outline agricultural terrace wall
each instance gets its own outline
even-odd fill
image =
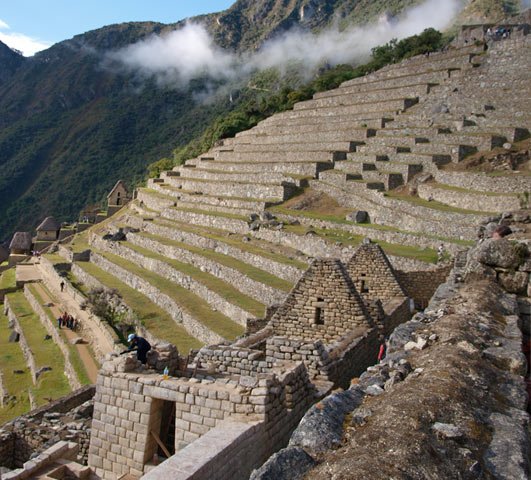
[[[441,188],[427,184],[419,184],[417,189],[419,197],[427,200],[432,199],[452,206],[466,209],[479,210],[487,212],[495,212],[516,210],[520,208],[520,200],[515,194],[509,195],[492,195],[476,193],[468,193],[465,191],[459,191]]]
[[[221,278],[245,294],[267,305],[274,303],[281,303],[285,298],[286,294],[260,282],[254,281],[247,276],[235,269],[225,266],[220,263],[210,260],[204,256],[191,252],[186,249],[173,246],[169,246],[138,234],[130,233],[126,237],[131,243],[148,249],[170,258],[173,258],[178,260],[195,266],[206,272]],[[157,226],[153,224],[149,226],[146,230],[154,234]],[[271,270],[268,270],[266,264],[261,267],[268,272],[274,274]],[[180,232],[176,229],[174,232],[175,237],[179,237]],[[179,240],[188,243],[188,238]]]
[[[234,233],[247,234],[249,233],[249,226],[247,222],[243,220],[230,218],[226,216],[218,216],[206,213],[197,213],[184,210],[166,209],[161,214],[162,217],[181,222],[224,230],[230,231]]]
[[[432,209],[417,207],[411,204],[404,205],[406,202],[392,200],[384,197],[379,193],[366,189],[363,193],[366,202],[351,193],[336,188],[333,195],[341,205],[353,208],[364,209],[368,211],[372,222],[413,231],[422,231],[427,234],[449,238],[467,239],[471,240],[475,238],[475,225],[481,222],[483,217],[476,215],[449,213]],[[317,181],[311,181],[311,187],[330,194],[330,186]]]
[[[188,332],[193,336],[206,344],[212,344],[221,343],[224,339],[210,330],[181,309],[179,305],[169,297],[140,277],[111,262],[101,255],[93,252],[91,254],[91,262],[116,277],[127,285],[145,295],[154,303],[168,312],[177,323],[182,323]]]
[[[229,302],[219,295],[209,289],[201,283],[196,281],[190,276],[179,271],[167,263],[163,261],[148,257],[118,242],[113,242],[105,240],[97,236],[91,236],[91,244],[100,250],[115,254],[141,267],[154,272],[163,277],[190,291],[204,300],[225,315],[241,325],[245,326],[248,318],[252,317],[252,314]]]
[[[285,363],[283,373],[251,376],[232,376],[204,379],[171,377],[165,381],[161,375],[148,374],[141,372],[115,372],[123,368],[124,358],[119,358],[105,364],[98,378],[89,457],[89,464],[103,479],[112,478],[128,473],[139,476],[143,474],[145,464],[151,461],[158,448],[151,432],[159,433],[161,425],[161,412],[164,401],[174,402],[176,410],[175,441],[178,450],[195,441],[225,420],[234,417],[243,422],[261,422],[270,435],[267,443],[253,446],[262,451],[261,459],[288,441],[290,433],[313,400],[313,389],[304,366]]]
[[[10,304],[9,297],[5,297],[4,302],[4,313],[7,317],[10,325],[19,335],[19,344],[28,367],[32,378],[33,384],[36,384],[37,380],[37,370],[34,357],[30,347],[24,335],[23,329],[21,327],[17,317],[11,308]]]
[[[62,352],[64,360],[64,371],[71,389],[75,390],[81,387],[81,383],[71,362],[71,355],[67,345],[65,343],[58,331],[37,299],[33,294],[27,284],[24,287],[24,294],[33,310],[39,317],[41,323],[52,338],[54,342]]]
[[[163,226],[159,224],[151,222],[145,222],[142,227],[142,230],[150,233],[195,246],[201,248],[212,250],[218,253],[230,256],[238,259],[286,280],[296,282],[302,273],[301,269],[286,264],[280,263],[265,257],[241,250],[226,243],[188,232]],[[129,233],[127,238],[135,242],[138,235]],[[140,237],[146,240],[146,237]]]
[[[476,173],[468,172],[465,174],[458,172],[451,172],[439,170],[435,173],[435,180],[439,183],[476,191],[494,192],[498,193],[517,192],[527,192],[531,191],[531,178],[527,176],[489,176],[484,173]]]

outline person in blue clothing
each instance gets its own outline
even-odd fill
[[[142,364],[146,364],[147,360],[147,354],[151,347],[150,343],[144,338],[132,333],[128,336],[129,349],[121,353],[123,354],[135,351],[137,352],[137,358]]]

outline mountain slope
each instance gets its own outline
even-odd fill
[[[131,182],[143,178],[146,166],[200,135],[214,120],[237,106],[238,98],[231,102],[228,94],[216,97],[206,104],[196,101],[213,87],[211,80],[195,80],[184,90],[158,86],[153,80],[140,82],[136,76],[102,68],[105,53],[143,39],[154,33],[165,33],[182,26],[182,22],[171,25],[149,22],[137,22],[109,26],[79,35],[26,59],[0,43],[0,203],[3,207],[3,214],[0,218],[0,240],[8,238],[15,229],[32,229],[44,216],[52,214],[61,220],[73,219],[86,204],[100,201],[119,177]],[[198,17],[193,20],[207,27],[218,45],[239,52],[258,48],[263,42],[279,33],[295,26],[316,31],[340,21],[342,26],[352,22],[363,23],[384,12],[396,13],[419,0],[395,0],[389,2],[362,0],[239,0],[225,12]],[[487,0],[501,6],[502,0]]]

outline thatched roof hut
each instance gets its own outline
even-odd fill
[[[22,254],[29,253],[31,249],[32,243],[32,237],[30,232],[16,232],[13,237],[9,246],[11,253],[16,254]]]
[[[49,216],[50,217],[46,217],[43,221],[36,229],[37,232],[42,231],[50,231],[57,232],[61,227],[60,223],[53,217]]]

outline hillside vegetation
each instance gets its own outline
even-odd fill
[[[102,61],[106,52],[134,43],[152,34],[171,31],[183,24],[166,25],[150,22],[136,22],[109,26],[73,37],[27,59],[0,44],[0,165],[0,200],[4,212],[0,220],[0,240],[8,239],[15,230],[34,228],[46,215],[54,214],[60,220],[74,219],[84,206],[100,202],[118,178],[137,184],[146,174],[146,166],[161,158],[171,157],[174,149],[180,149],[194,141],[178,158],[187,157],[191,148],[196,149],[253,124],[264,116],[291,106],[295,101],[307,98],[314,91],[333,85],[332,76],[338,80],[360,73],[350,67],[339,67],[302,90],[300,80],[289,76],[279,79],[274,72],[263,72],[255,79],[274,95],[236,84],[232,101],[227,93],[209,98],[206,103],[197,99],[216,86],[216,82],[197,79],[184,89],[176,89],[173,85],[162,87],[153,81],[103,68]],[[341,28],[351,23],[365,23],[384,13],[395,14],[419,1],[412,0],[375,1],[341,0],[257,1],[239,0],[226,12],[198,17],[193,20],[206,26],[219,46],[238,52],[255,49],[266,40],[294,26],[317,31],[338,22]],[[488,8],[484,15],[496,14],[514,7],[514,3],[500,0],[474,2],[473,14]]]

